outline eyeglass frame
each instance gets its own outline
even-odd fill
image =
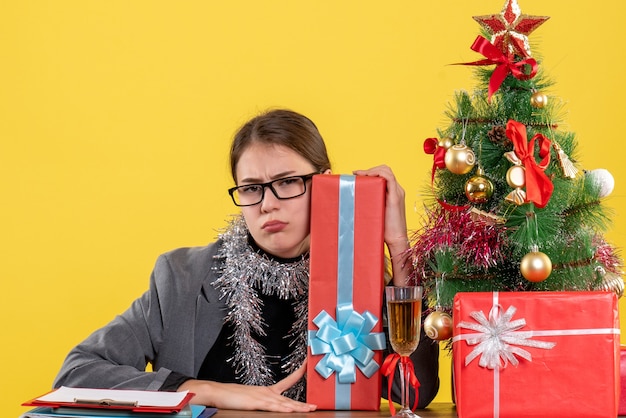
[[[234,204],[239,207],[245,207],[257,205],[263,202],[265,195],[265,191],[268,187],[275,197],[280,200],[287,200],[302,196],[307,192],[307,181],[316,175],[321,173],[315,172],[305,175],[296,175],[279,178],[265,183],[252,183],[233,187],[228,189],[228,192]],[[274,188],[273,183],[293,178],[299,178],[303,180],[304,187],[303,192],[297,195],[289,197],[280,197]],[[251,204],[238,204],[235,199],[234,194],[238,189],[251,186],[258,186],[262,188],[261,197],[258,202]]]

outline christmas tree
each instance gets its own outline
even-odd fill
[[[500,14],[473,17],[484,30],[470,48],[483,56],[478,61],[461,63],[474,71],[479,86],[471,92],[459,91],[445,113],[450,125],[438,131],[438,138],[425,139],[423,151],[434,156],[425,206],[424,225],[413,236],[411,249],[415,270],[415,281],[424,286],[438,317],[428,318],[425,327],[434,339],[448,339],[451,330],[441,323],[441,316],[450,311],[454,295],[461,291],[537,291],[608,290],[623,293],[622,262],[616,250],[602,236],[610,226],[610,213],[602,201],[613,190],[613,176],[604,169],[585,171],[577,156],[576,134],[559,129],[563,116],[563,106],[545,93],[552,84],[543,73],[539,59],[533,57],[528,38],[548,17],[523,15],[516,0],[507,0]]]

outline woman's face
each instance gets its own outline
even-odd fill
[[[266,187],[263,201],[256,205],[241,208],[242,212],[251,235],[259,247],[270,254],[283,258],[294,258],[309,250],[310,218],[310,192],[311,180],[307,180],[305,195],[285,200],[277,199],[270,189]],[[237,164],[236,171],[238,186],[256,183],[264,183],[277,179],[292,176],[309,174],[315,172],[313,165],[303,157],[294,151],[284,146],[263,144],[253,142],[242,154]]]

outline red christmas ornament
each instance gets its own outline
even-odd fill
[[[531,53],[528,39],[528,35],[550,18],[546,16],[533,16],[522,14],[519,6],[516,0],[506,0],[503,8],[500,14],[477,16],[473,17],[480,25],[492,35],[491,42],[493,44],[504,53],[508,55],[518,55],[522,57],[530,57]]]

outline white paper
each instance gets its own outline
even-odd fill
[[[96,402],[103,400],[109,400],[112,402],[135,402],[138,407],[176,407],[184,400],[189,391],[177,392],[149,391],[132,390],[100,389],[72,388],[63,386],[58,389],[36,399],[39,401],[55,403],[75,403],[80,400],[86,400]]]

